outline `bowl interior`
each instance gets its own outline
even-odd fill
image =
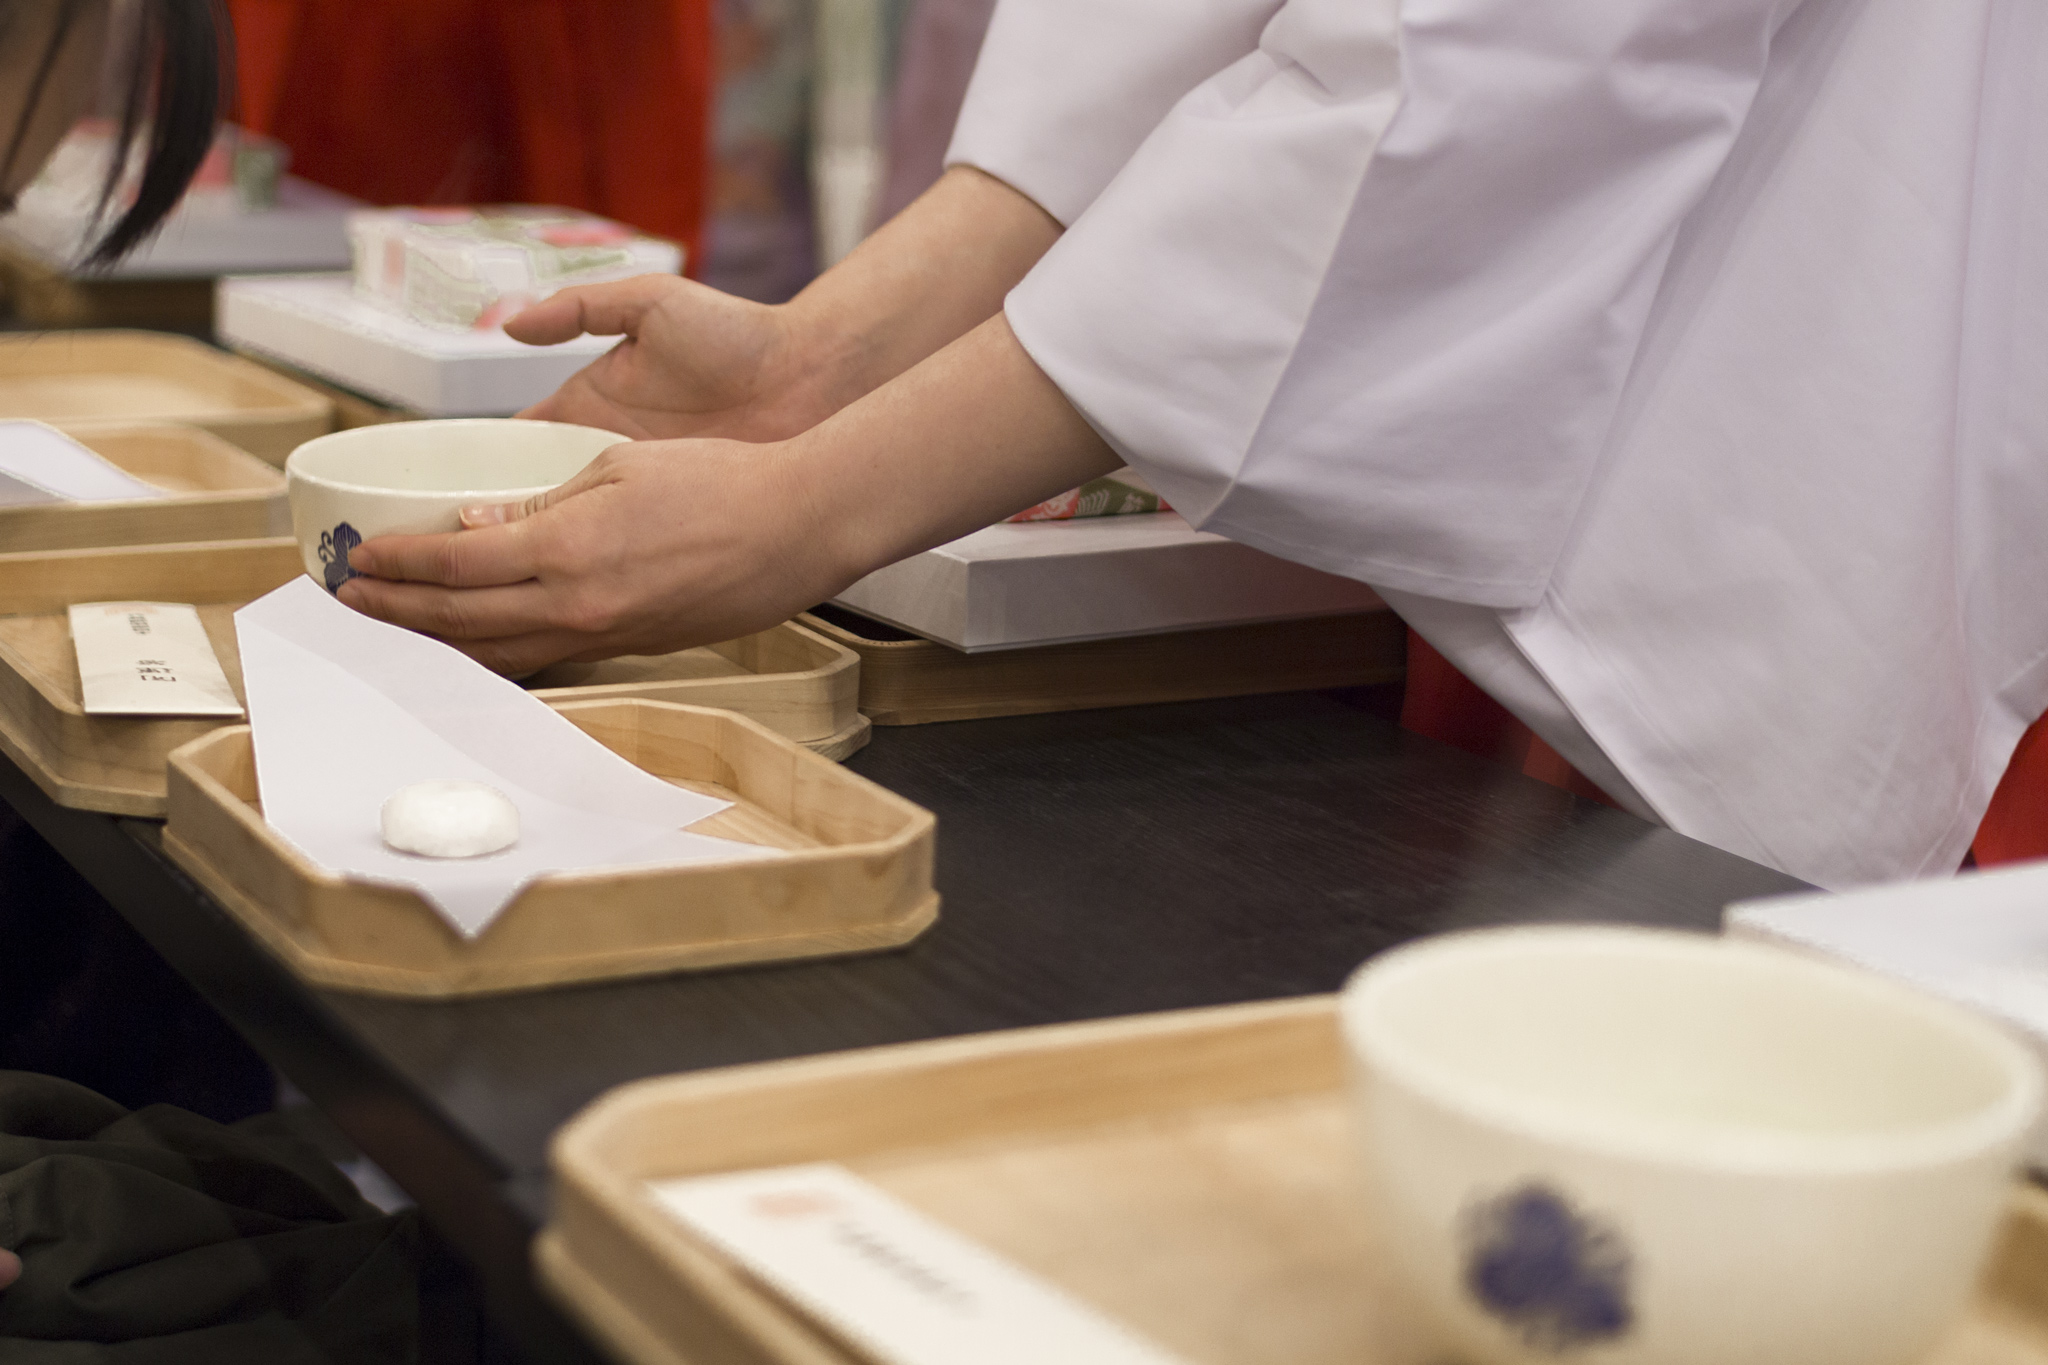
[[[287,473],[304,481],[362,491],[444,494],[497,492],[552,487],[570,479],[605,449],[627,439],[614,433],[575,425],[505,419],[400,422],[364,427],[316,438],[295,450],[287,462]]]
[[[1681,934],[1542,930],[1452,936],[1364,968],[1346,1001],[1347,1029],[1359,1050],[1440,1096],[1506,1115],[1567,1115],[1576,1126],[1644,1134],[1743,1132],[1813,1138],[1921,1132],[2032,1106],[2035,1085],[2026,1056],[1987,1025],[1887,981],[1776,949]]]

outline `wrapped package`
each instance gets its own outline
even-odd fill
[[[1173,510],[1134,470],[1124,468],[1006,518],[1011,523],[1050,521],[1168,511]]]
[[[490,328],[527,306],[565,287],[651,273],[677,273],[682,267],[682,248],[613,221],[565,209],[527,206],[497,206],[485,208],[407,208],[351,213],[348,227],[356,293],[426,325],[453,331]]]

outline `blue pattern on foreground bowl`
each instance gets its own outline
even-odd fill
[[[1470,1206],[1464,1217],[1465,1287],[1486,1311],[1514,1331],[1530,1348],[1558,1355],[1623,1337],[1634,1323],[1629,1291],[1631,1256],[1625,1240],[1614,1228],[1577,1211],[1565,1196],[1539,1183],[1528,1183]]]
[[[349,551],[362,543],[362,537],[350,523],[343,521],[321,535],[318,554],[324,566],[324,583],[329,593],[338,593],[338,588],[349,579],[360,575],[350,567],[348,561]]]

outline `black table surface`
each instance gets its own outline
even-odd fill
[[[546,1147],[552,1133],[597,1095],[623,1082],[667,1073],[985,1030],[1328,991],[1374,951],[1428,932],[1509,921],[1592,920],[1712,929],[1728,901],[1800,889],[1796,880],[1395,728],[1360,693],[1314,693],[885,729],[848,766],[938,813],[939,923],[908,949],[858,958],[692,974],[445,1003],[398,1001],[303,987],[162,856],[158,825],[57,809],[11,765],[0,764],[0,790],[249,1041],[405,1189],[476,1266],[501,1313],[532,1341],[556,1333],[527,1290],[526,1243],[546,1214]]]

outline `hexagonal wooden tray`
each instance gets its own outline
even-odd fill
[[[43,503],[0,508],[0,553],[276,537],[291,530],[283,476],[277,469],[202,428],[170,423],[93,422],[66,425],[70,435],[121,469],[172,494],[163,499],[91,503]]]
[[[939,901],[932,885],[934,819],[928,812],[747,719],[727,711],[634,700],[557,704],[564,716],[635,765],[684,787],[732,800],[735,806],[690,828],[699,832],[790,850],[777,859],[553,875],[530,884],[476,939],[465,940],[415,892],[345,880],[312,863],[274,832],[262,816],[249,729],[238,725],[198,739],[172,754],[165,850],[254,935],[302,977],[321,985],[382,994],[443,998],[749,962],[872,951],[908,942],[933,922]]]
[[[133,600],[194,603],[237,696],[242,684],[231,618],[235,610],[303,572],[296,542],[286,537],[239,542],[0,555],[0,749],[61,806],[158,818],[165,810],[165,762],[172,750],[227,723],[217,718],[151,718],[86,715],[65,608],[74,602]],[[831,758],[843,758],[866,743],[869,723],[857,711],[859,661],[855,655],[791,623],[741,639],[660,656],[627,657],[598,664],[557,664],[524,684],[549,701],[642,698],[738,710]]]
[[[1361,1365],[1408,1359],[1411,1346],[1371,1279],[1372,1258],[1344,1089],[1344,1063],[1333,1000],[1323,997],[975,1036],[641,1082],[605,1096],[561,1131],[553,1146],[554,1214],[535,1251],[544,1285],[622,1361],[654,1365],[854,1365],[865,1359],[664,1213],[645,1189],[649,1181],[823,1161],[835,1162],[1199,1365]],[[2048,1191],[2019,1188],[1999,1251],[1974,1310],[1925,1365],[2043,1365],[2048,1362]]]
[[[293,448],[333,428],[333,406],[327,398],[249,361],[185,336],[126,330],[48,331],[0,338],[0,417],[27,417],[61,426],[112,419],[183,423],[203,427],[273,465],[281,466]]]

